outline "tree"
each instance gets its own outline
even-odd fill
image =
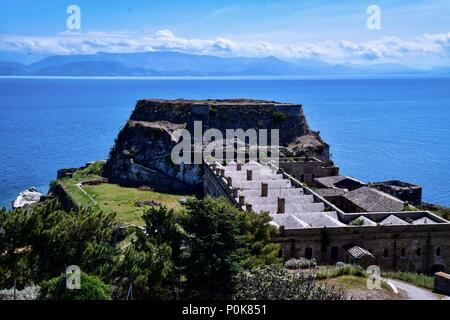
[[[246,269],[252,269],[271,264],[280,265],[282,260],[278,257],[280,250],[280,245],[274,242],[275,237],[279,234],[278,229],[269,224],[272,219],[268,213],[261,213],[247,212],[239,211],[240,215],[242,215],[242,223],[241,228],[246,246],[247,256],[242,262],[243,267]]]
[[[239,274],[234,280],[234,293],[233,298],[240,300],[342,300],[346,299],[346,295],[341,289],[319,284],[315,281],[314,272],[304,271],[290,271],[274,265],[259,268],[252,271],[245,271]]]
[[[117,297],[122,298],[126,296],[129,286],[133,285],[133,298],[140,299],[173,299],[177,297],[177,293],[180,289],[180,262],[181,247],[184,235],[184,231],[181,222],[184,214],[162,206],[155,207],[151,207],[144,212],[143,218],[145,222],[145,232],[138,230],[135,235],[135,240],[125,251],[124,258],[121,262],[117,270],[117,275],[120,280],[117,284],[118,288]]]
[[[232,278],[243,270],[266,264],[277,263],[279,247],[272,243],[273,237],[276,233],[276,229],[269,224],[270,218],[267,214],[258,215],[254,213],[244,212],[233,206],[224,199],[213,199],[209,197],[201,200],[189,200],[185,205],[188,217],[184,223],[184,228],[188,236],[186,240],[186,258],[185,262],[186,288],[190,298],[201,298],[218,299],[231,297],[232,291]]]
[[[40,204],[11,211],[0,210],[0,225],[3,230],[0,235],[0,273],[4,276],[0,278],[0,287],[10,287],[16,278],[19,287],[36,283],[57,276],[69,265],[78,265],[83,271],[107,278],[116,264],[118,253],[114,247],[113,230],[116,224],[114,214],[105,213],[99,210],[89,208],[67,213],[62,210],[58,202],[53,200],[45,204]]]
[[[41,283],[41,294],[40,299],[45,300],[111,300],[111,290],[109,286],[105,284],[97,277],[81,272],[80,278],[81,282],[80,289],[68,289],[66,285],[66,279],[65,274]]]

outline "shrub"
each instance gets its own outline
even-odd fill
[[[314,276],[314,272],[302,271],[290,271],[273,265],[269,265],[256,269],[251,272],[245,271],[239,274],[234,281],[234,294],[232,298],[242,300],[342,300],[346,299],[346,295],[342,290],[335,287],[317,284]]]
[[[274,111],[273,114],[272,114],[276,121],[282,121],[286,119],[287,119],[287,115],[286,115],[283,113],[278,111]]]
[[[297,259],[291,259],[286,262],[285,263],[285,268],[290,269],[305,269],[318,267],[315,259],[307,260],[309,259],[304,258],[301,258]]]
[[[39,298],[40,292],[40,287],[35,285],[26,287],[22,290],[16,290],[16,300],[36,300]],[[14,298],[14,289],[13,288],[9,289],[0,290],[0,300],[13,300]]]
[[[362,218],[358,218],[350,222],[350,225],[353,226],[360,226],[364,225],[364,220]]]
[[[366,271],[360,266],[358,265],[343,264],[339,264],[339,266],[337,266],[331,269],[327,269],[319,270],[316,274],[316,278],[319,279],[333,278],[345,275],[350,275],[358,277],[366,277],[367,275]]]
[[[111,300],[111,291],[108,285],[104,284],[98,277],[89,275],[81,271],[81,288],[71,290],[66,287],[66,277],[63,275],[41,283],[41,299],[46,300]]]
[[[411,283],[424,288],[430,289],[434,289],[434,277],[410,272],[383,272],[382,275],[383,277],[397,279],[402,280],[406,282]]]

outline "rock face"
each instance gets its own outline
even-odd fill
[[[33,203],[39,202],[42,195],[42,194],[38,192],[36,188],[33,187],[19,194],[19,195],[13,203],[12,206],[13,209],[20,208]]]
[[[200,165],[176,165],[171,162],[171,155],[172,149],[179,141],[179,137],[175,136],[174,131],[181,128],[189,130],[193,136],[194,128],[194,121],[202,121],[203,132],[211,128],[220,130],[225,138],[227,129],[240,129],[244,130],[253,129],[279,129],[279,141],[283,153],[288,156],[306,154],[325,160],[329,159],[329,146],[321,140],[319,134],[310,130],[303,112],[301,105],[281,103],[269,101],[241,99],[227,100],[152,100],[139,100],[129,120],[118,136],[104,169],[104,176],[113,182],[135,185],[150,185],[159,190],[174,189],[190,189],[194,186],[201,184],[203,173]]]

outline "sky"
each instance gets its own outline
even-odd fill
[[[286,60],[311,59],[334,63],[363,64],[396,63],[425,68],[436,66],[450,66],[450,0],[369,0],[314,1],[306,0],[203,0],[196,1],[119,0],[18,0],[12,1],[0,0],[0,59],[21,60],[32,60],[51,55],[70,54],[92,54],[100,51],[109,52],[137,52],[161,50],[172,50],[196,54],[209,54],[221,56],[275,56]],[[81,29],[69,30],[66,21],[70,15],[66,11],[70,5],[77,5],[80,9]],[[374,16],[366,11],[372,4],[380,8],[379,28],[368,28],[367,20]]]

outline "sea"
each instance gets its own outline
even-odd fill
[[[17,197],[18,193],[33,186],[45,193],[51,180],[55,179],[59,168],[76,167],[93,160],[106,159],[119,131],[124,125],[138,100],[146,98],[187,98],[191,99],[222,98],[248,98],[265,99],[302,104],[308,121],[313,130],[319,131],[324,140],[331,145],[332,160],[341,168],[341,173],[369,182],[397,179],[423,185],[423,201],[450,206],[450,78],[417,77],[355,78],[280,78],[274,77],[256,78],[5,78],[0,78],[0,206],[10,207],[11,201]]]

